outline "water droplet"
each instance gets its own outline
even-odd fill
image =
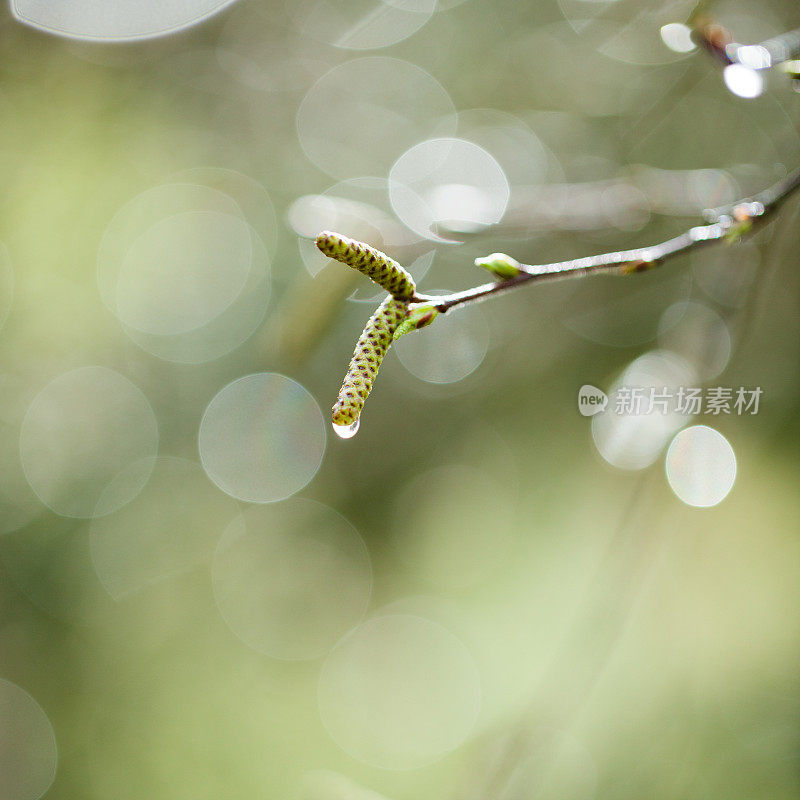
[[[355,436],[359,429],[360,423],[360,416],[351,425],[338,425],[333,423],[332,427],[337,436],[343,439],[349,439]]]

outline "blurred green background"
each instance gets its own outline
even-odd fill
[[[471,260],[497,249],[536,264],[655,242],[695,225],[701,210],[762,189],[800,164],[800,99],[787,78],[772,70],[760,98],[735,97],[704,53],[669,50],[661,26],[686,21],[693,2],[553,0],[240,0],[194,25],[215,3],[19,3],[0,21],[0,322],[0,799],[265,797],[307,800],[562,800],[667,798],[773,800],[798,796],[798,628],[799,570],[798,204],[790,200],[770,226],[737,246],[703,250],[640,276],[546,283],[449,314],[390,351],[355,439],[334,437],[327,420],[355,341],[377,300],[367,280],[315,252],[312,237],[325,227],[368,241],[412,268],[423,291],[458,290],[487,280]],[[759,414],[581,417],[576,406],[583,385],[762,387]],[[714,16],[752,43],[800,25],[795,0],[713,3]],[[696,429],[665,455],[679,429],[706,424],[722,435],[709,439]]]

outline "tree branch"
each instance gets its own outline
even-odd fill
[[[476,260],[476,265],[486,268],[496,276],[497,281],[445,296],[418,294],[412,277],[403,267],[388,256],[363,243],[330,231],[324,231],[316,237],[317,247],[325,254],[363,273],[389,293],[384,301],[369,320],[358,342],[333,412],[334,429],[341,438],[350,438],[358,429],[361,411],[371,389],[383,357],[393,341],[406,334],[431,324],[437,315],[538,281],[605,273],[627,275],[657,267],[674,256],[723,240],[734,241],[749,233],[759,223],[763,223],[800,185],[800,168],[756,196],[706,213],[707,224],[693,227],[676,237],[654,245],[542,265],[525,265],[499,252]]]
[[[673,257],[724,240],[735,240],[749,232],[755,225],[764,223],[800,186],[800,168],[784,179],[751,198],[707,212],[708,224],[693,227],[676,237],[650,246],[595,255],[562,262],[539,265],[518,264],[519,274],[509,279],[485,284],[463,291],[443,296],[416,294],[412,299],[413,303],[431,304],[441,313],[495,296],[532,283],[601,273],[627,275],[657,267]]]
[[[695,41],[724,65],[740,64],[754,70],[768,69],[799,58],[800,54],[800,29],[790,31],[756,44],[746,45],[735,42],[731,33],[725,28],[704,15],[700,15],[693,21]]]

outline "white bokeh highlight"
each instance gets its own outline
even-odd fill
[[[92,39],[110,41],[152,38],[176,32],[200,23],[236,0],[144,0],[108,2],[108,0],[11,0],[12,13],[22,22],[56,35],[76,39]]]
[[[685,360],[668,351],[656,350],[643,355],[629,365],[608,392],[608,405],[604,411],[592,417],[591,424],[592,437],[599,454],[610,464],[621,469],[632,470],[644,469],[656,461],[674,433],[690,419],[686,414],[679,413],[674,399],[670,401],[665,414],[656,409],[648,413],[646,399],[638,413],[616,413],[617,404],[621,388],[643,390],[646,398],[651,387],[659,393],[665,388],[675,396],[677,388],[695,385],[695,375],[690,366]]]
[[[5,800],[38,800],[50,787],[55,777],[58,759],[57,746],[53,727],[45,712],[34,698],[14,683],[0,678],[0,799]]]
[[[199,451],[204,469],[213,482],[229,495],[248,502],[265,503],[285,499],[300,490],[311,481],[321,464],[326,442],[325,424],[318,404],[305,388],[292,379],[276,373],[256,373],[236,380],[224,387],[210,402],[202,418],[199,433]]]
[[[736,96],[747,99],[753,99],[759,97],[764,91],[764,81],[762,75],[757,71],[742,64],[730,64],[724,68],[723,73],[724,82],[728,89]]]
[[[332,508],[310,500],[295,498],[282,503],[248,508],[227,527],[215,552],[212,571],[214,595],[221,615],[234,634],[248,646],[261,653],[282,660],[312,660],[326,655],[340,638],[361,621],[366,611],[371,592],[372,576],[370,560],[365,544],[353,526]]]
[[[20,457],[27,480],[41,502],[56,513],[64,516],[86,518],[108,514],[123,506],[137,495],[148,480],[158,448],[158,430],[155,415],[146,397],[132,382],[113,370],[98,366],[87,366],[64,374],[51,381],[33,400],[26,413],[20,430]]]
[[[325,661],[319,680],[319,704],[323,723],[334,741],[354,758],[376,767],[399,770],[418,768],[434,762],[463,743],[473,728],[481,706],[481,693],[479,677],[473,658],[462,642],[442,626],[422,618],[409,615],[384,615],[368,621],[357,628],[338,644]]]
[[[510,195],[509,182],[498,161],[485,149],[474,143],[458,138],[444,137],[424,141],[407,150],[393,165],[389,174],[389,190],[392,207],[399,218],[413,231],[423,238],[440,241],[449,239],[436,233],[439,226],[454,232],[474,232],[499,221],[505,212]]]
[[[669,23],[662,26],[660,30],[660,34],[663,42],[671,50],[677,53],[689,53],[698,48],[692,39],[692,30],[686,25],[682,23]]]
[[[705,425],[696,425],[681,430],[673,439],[667,452],[665,465],[668,482],[676,496],[687,505],[697,507],[712,507],[722,502],[733,488],[737,471],[737,462],[732,446],[721,433]]]

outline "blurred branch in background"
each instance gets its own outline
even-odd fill
[[[800,79],[800,29],[792,30],[755,44],[742,44],[735,41],[733,33],[727,28],[717,22],[706,11],[698,11],[690,20],[692,40],[713,56],[724,67],[723,74],[726,85],[733,93],[743,97],[757,97],[763,90],[763,80],[760,73],[778,66],[791,76],[796,88]]]
[[[800,57],[800,29],[789,31],[756,44],[741,44],[735,41],[731,32],[705,14],[700,14],[693,21],[693,38],[707,51],[725,65],[739,64],[755,70],[769,69]]]
[[[475,238],[489,234],[516,237],[549,231],[590,231],[619,226],[628,229],[642,225],[650,214],[671,217],[686,217],[700,215],[709,207],[709,197],[719,206],[735,202],[739,192],[735,170],[707,169],[668,170],[642,164],[627,165],[616,177],[592,181],[514,186],[502,220],[493,224],[468,226],[463,220],[435,222],[433,233],[451,239]],[[376,237],[402,242],[402,226],[377,207],[365,202],[356,202],[337,194],[303,195],[294,202],[291,217],[296,218],[298,233],[309,236],[315,235],[302,218],[318,214],[331,222],[331,228],[342,229],[355,225],[361,238],[374,240],[380,246]]]
[[[700,214],[708,207],[704,200],[712,190],[719,196],[720,204],[734,201],[736,197],[736,181],[724,171],[712,169],[682,170],[665,170],[638,164],[627,168],[619,177],[582,183],[515,187],[502,221],[487,230],[512,236],[528,235],[536,231],[561,230],[600,230],[611,225],[636,223],[651,214],[686,217]],[[464,231],[439,224],[436,232],[444,235],[462,236]]]
[[[602,273],[624,275],[640,272],[659,266],[670,258],[694,249],[725,240],[734,242],[750,231],[756,223],[764,223],[800,185],[800,168],[784,179],[751,199],[744,199],[730,206],[709,211],[710,224],[693,227],[681,235],[651,246],[613,252],[566,261],[540,265],[523,264],[505,257],[518,272],[516,276],[445,296],[417,295],[415,302],[432,303],[440,313],[490,297],[533,282]],[[475,264],[491,268],[491,264],[485,259],[478,259]]]

